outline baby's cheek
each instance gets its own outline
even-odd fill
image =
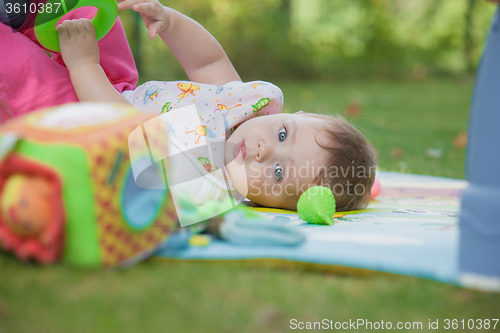
[[[248,181],[248,195],[251,196],[255,197],[259,196],[259,197],[264,195],[265,191],[265,187],[261,180],[253,178],[249,178]]]
[[[247,196],[248,192],[247,176],[246,173],[245,169],[243,165],[236,165],[235,163],[231,163],[226,166],[230,178],[232,183],[235,188],[241,195],[246,196]]]
[[[296,190],[295,186],[291,183],[288,183],[288,184],[281,186],[281,196],[284,197],[289,197],[294,195]]]
[[[266,175],[266,170],[259,167],[259,168],[254,165],[250,165],[250,167],[247,167],[247,178],[248,188],[249,194],[259,196],[265,196],[269,192],[268,189],[271,186],[268,175]]]
[[[260,195],[259,190],[261,186],[261,177],[259,177],[259,173],[255,170],[247,167],[246,170],[246,180],[248,187],[248,191],[250,195]]]

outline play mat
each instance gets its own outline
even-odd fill
[[[388,172],[379,172],[378,177],[382,187],[380,195],[364,210],[335,214],[335,224],[331,226],[306,225],[295,212],[264,208],[256,208],[268,218],[296,228],[305,234],[306,239],[300,246],[242,246],[215,239],[205,246],[189,246],[183,250],[166,248],[155,253],[158,258],[170,260],[242,260],[277,266],[300,266],[346,274],[370,274],[376,272],[402,274],[426,278],[453,284],[459,284],[459,274],[457,269],[458,251],[458,215],[460,208],[460,195],[467,181],[438,177]]]

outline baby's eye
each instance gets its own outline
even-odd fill
[[[279,136],[279,141],[282,142],[286,139],[287,135],[287,131],[286,127],[283,127],[279,132],[278,138]]]
[[[275,172],[275,176],[278,182],[281,181],[281,180],[283,176],[283,168],[280,164],[276,165]]]

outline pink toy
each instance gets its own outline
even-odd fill
[[[375,180],[371,190],[371,197],[373,198],[377,197],[380,193],[381,191],[381,187],[380,183],[376,177]]]

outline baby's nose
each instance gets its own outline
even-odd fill
[[[255,158],[257,162],[261,162],[265,160],[268,156],[270,153],[270,147],[265,144],[261,141],[257,142],[257,150]]]

